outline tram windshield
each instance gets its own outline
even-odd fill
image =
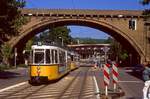
[[[44,52],[37,52],[33,53],[35,54],[34,58],[34,62],[35,64],[39,64],[44,63]]]

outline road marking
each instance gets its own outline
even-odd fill
[[[100,99],[100,97],[99,92],[100,94],[97,82],[95,76],[93,76],[94,81],[96,89],[96,94],[97,92],[96,98],[99,99]]]
[[[133,70],[125,70],[125,72],[133,72]]]
[[[117,81],[120,83],[144,83],[141,81]]]
[[[14,88],[28,83],[27,81],[25,82],[19,83],[5,88],[1,89],[0,88],[0,92],[1,92]]]

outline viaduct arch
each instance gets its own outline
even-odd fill
[[[59,10],[54,10],[26,9],[22,9],[22,15],[26,17],[28,19],[28,23],[22,27],[22,31],[18,35],[13,37],[8,41],[14,49],[16,47],[20,53],[21,53],[26,42],[36,34],[48,28],[66,25],[75,25],[86,26],[94,28],[102,31],[112,36],[122,44],[127,50],[136,55],[137,55],[135,58],[139,57],[140,62],[147,60],[150,58],[147,53],[149,53],[147,49],[148,49],[146,41],[146,36],[144,30],[144,23],[142,13],[142,11],[124,11],[118,10],[120,11],[108,10]],[[130,22],[132,19],[136,20],[136,29],[134,30],[129,28]]]

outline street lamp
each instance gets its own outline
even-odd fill
[[[61,45],[63,46],[64,45],[63,42],[63,38],[62,37],[58,37],[61,39]]]

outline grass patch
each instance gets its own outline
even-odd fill
[[[2,71],[6,70],[10,68],[9,66],[2,64],[0,64],[0,71]]]
[[[24,64],[20,64],[18,65],[17,66],[17,67],[21,67],[26,68],[29,66]]]

